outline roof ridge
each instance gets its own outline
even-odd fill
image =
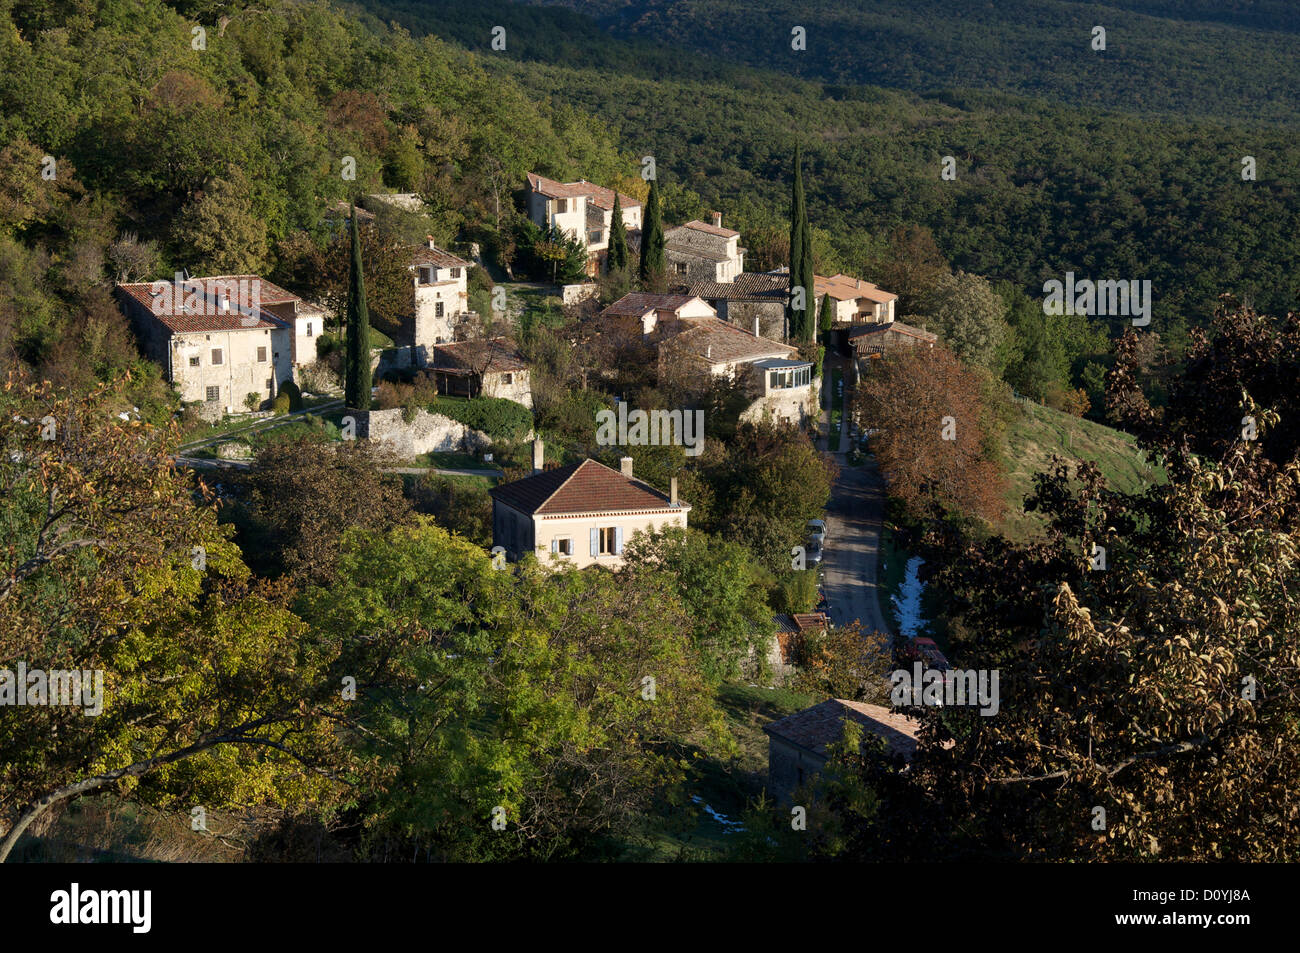
[[[537,513],[576,476],[579,471],[589,462],[597,462],[588,457],[576,465],[571,473],[556,487],[554,491],[538,503],[534,508],[533,512]],[[540,475],[546,471],[542,470],[539,474],[533,476]]]

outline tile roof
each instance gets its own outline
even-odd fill
[[[849,331],[849,341],[852,342],[888,332],[895,332],[915,337],[923,341],[934,342],[939,339],[934,333],[915,328],[898,321],[851,327]]]
[[[603,209],[613,209],[614,190],[582,180],[577,182],[563,183],[529,172],[527,178],[530,189],[535,192],[553,198],[587,197],[595,205]],[[633,197],[620,192],[621,208],[641,207],[640,201]]]
[[[499,485],[489,490],[492,498],[528,515],[569,515],[585,513],[647,512],[651,511],[680,512],[689,511],[690,505],[680,500],[676,509],[670,505],[668,496],[639,480],[628,478],[590,458],[582,462],[541,472],[510,483]]]
[[[345,221],[349,218],[350,208],[348,201],[340,200],[327,207],[326,212],[326,217],[332,217],[336,215],[342,215]],[[375,219],[375,214],[361,207],[357,207],[357,216],[359,221],[363,223],[373,222]]]
[[[433,266],[437,268],[450,268],[456,267],[469,268],[474,264],[435,246],[431,248],[428,244],[413,247],[412,253],[411,266],[426,265]]]
[[[817,297],[828,294],[835,300],[854,300],[864,298],[875,303],[886,303],[897,299],[897,295],[883,290],[871,283],[845,275],[841,273],[830,277],[815,276],[814,286]]]
[[[528,366],[522,359],[512,342],[505,338],[487,340],[458,342],[434,346],[433,365],[437,370],[470,373],[485,373],[526,370]]]
[[[116,285],[118,292],[129,296],[158,318],[163,325],[174,333],[275,329],[289,327],[287,323],[263,309],[246,306],[223,312],[218,310],[216,293],[205,293],[204,298],[209,304],[203,310],[217,312],[210,314],[189,314],[174,305],[183,305],[185,295],[173,293],[173,308],[160,314],[155,311],[156,300],[152,292],[155,282],[142,282]],[[257,281],[261,304],[267,306],[299,301],[298,296],[256,275],[229,275],[225,276],[197,277],[190,279],[201,283],[208,292],[217,284]]]
[[[799,353],[798,349],[760,337],[721,320],[713,318],[693,321],[691,327],[666,340],[661,346],[674,350],[681,349],[691,352],[713,364],[723,364],[769,358],[782,358]]]
[[[680,226],[667,230],[666,236],[677,229],[690,229],[725,238],[739,237],[740,232],[723,227],[714,225],[697,220],[692,220]]]
[[[701,247],[690,243],[669,239],[665,236],[666,240],[664,248],[665,252],[669,252],[699,259],[716,262],[730,261],[732,257],[724,253]]]
[[[691,294],[660,294],[644,292],[631,292],[609,305],[601,312],[601,316],[618,317],[639,317],[651,310],[667,310],[676,312],[685,305],[695,300],[698,296]]]
[[[788,296],[789,280],[788,274],[777,275],[748,272],[740,272],[732,282],[721,282],[705,281],[696,283],[690,286],[690,292],[706,299],[736,301],[777,301],[783,303]]]
[[[826,757],[828,747],[842,739],[845,718],[851,718],[865,729],[883,739],[890,751],[910,759],[917,747],[917,722],[889,708],[862,702],[833,698],[765,726],[763,730],[770,735],[783,739],[822,757]]]

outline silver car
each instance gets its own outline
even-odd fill
[[[807,522],[806,530],[810,543],[815,544],[818,548],[824,546],[827,534],[827,528],[825,522],[820,519],[814,519]]]

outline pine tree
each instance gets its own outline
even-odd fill
[[[351,205],[350,216],[352,229],[351,242],[351,262],[349,288],[346,316],[345,403],[348,408],[366,410],[370,408],[372,380],[371,376],[369,318],[366,299],[355,204]]]
[[[809,340],[811,329],[812,294],[810,234],[801,169],[801,148],[797,143],[795,152],[791,210],[789,268],[791,297],[787,309],[787,331],[790,338],[798,340]],[[799,288],[803,289],[802,302],[797,301]],[[799,303],[803,304],[802,309],[794,306]]]
[[[642,232],[641,251],[638,275],[644,285],[663,274],[665,269],[664,256],[664,239],[661,204],[656,180],[652,178]]]
[[[621,201],[619,193],[615,190],[612,214],[612,221],[608,248],[607,265],[609,271],[618,271],[626,268],[628,261],[628,252],[626,230],[621,207]]]

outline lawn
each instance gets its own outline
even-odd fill
[[[1044,525],[1038,513],[1024,513],[1023,500],[1033,490],[1033,474],[1048,471],[1052,454],[1074,460],[1088,460],[1096,463],[1112,488],[1125,492],[1135,492],[1154,482],[1165,482],[1164,470],[1149,467],[1132,436],[1112,428],[1034,403],[1015,404],[1015,417],[1006,428],[1001,462],[1008,480],[1004,496],[1008,510],[998,529],[1013,540],[1024,540],[1039,533]]]

